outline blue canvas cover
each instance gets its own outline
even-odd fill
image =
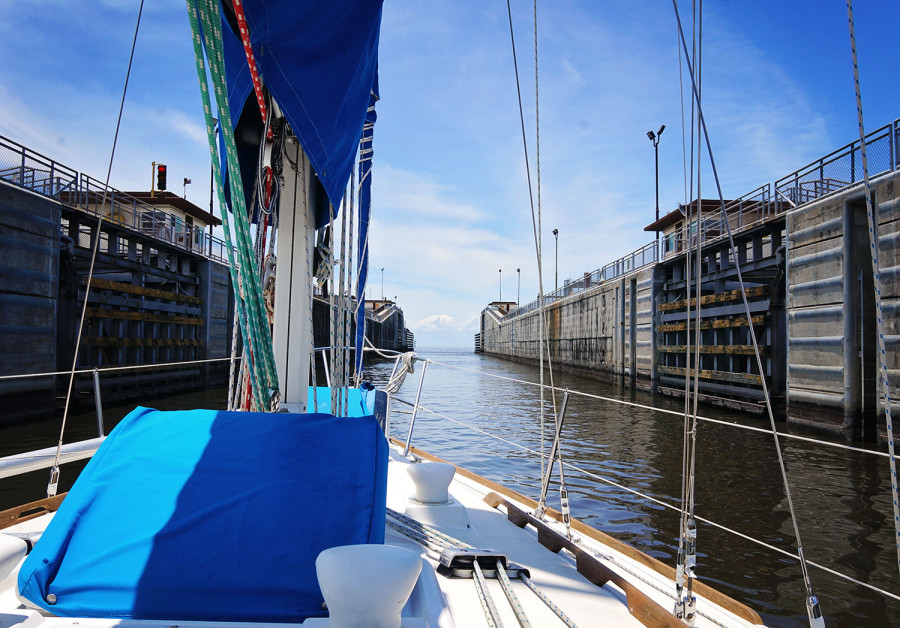
[[[336,211],[339,206],[354,163],[376,74],[382,0],[244,0],[243,5],[255,57],[262,82],[278,104],[300,142]],[[225,20],[223,32],[229,101],[232,105],[232,123],[236,128],[244,103],[256,109],[256,98],[248,99],[252,85],[243,46]],[[317,228],[328,223],[327,207],[324,215],[317,214]]]
[[[388,444],[372,416],[340,419],[327,414],[260,414],[198,410],[167,413],[138,407],[114,429],[85,469],[21,569],[18,583],[21,595],[56,615],[194,620],[269,621],[298,621],[311,616],[325,616],[313,562],[321,550],[338,545],[383,542]],[[57,597],[54,605],[46,601],[50,593]]]

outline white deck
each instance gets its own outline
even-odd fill
[[[504,553],[510,561],[529,569],[532,580],[576,625],[622,627],[643,625],[629,613],[625,594],[610,582],[601,588],[591,584],[577,572],[574,558],[565,551],[555,554],[540,544],[535,531],[529,527],[521,529],[507,520],[504,510],[491,508],[482,500],[492,489],[457,474],[450,486],[452,505],[426,506],[409,499],[415,489],[405,469],[412,463],[392,447],[389,468],[387,507],[412,516],[447,535],[481,549],[488,549]],[[432,569],[423,569],[415,589],[403,612],[403,627],[467,627],[488,625],[472,579],[450,579],[435,574],[436,556],[390,526],[386,531],[385,543],[412,549],[421,555]],[[0,584],[0,627],[43,628],[70,626],[106,628],[111,626],[180,627],[247,625],[222,622],[148,621],[49,617],[26,605],[16,592],[17,569]],[[674,584],[666,578],[626,556],[588,537],[576,540],[580,546],[603,559],[605,565],[624,576],[668,612],[674,607]],[[512,586],[519,598],[532,626],[564,626],[563,622],[521,581],[513,580]],[[699,598],[698,611],[714,619],[698,617],[696,626],[749,626],[754,625]],[[516,617],[497,580],[487,580],[488,588],[505,626],[518,626]],[[4,533],[41,533],[53,515],[46,515],[6,529]],[[328,625],[328,619],[309,619],[301,624],[253,624],[261,626],[300,626],[314,628]],[[505,498],[527,512],[528,505]],[[562,525],[552,521],[552,528],[563,531]]]

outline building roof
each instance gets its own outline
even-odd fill
[[[221,220],[186,199],[168,191],[157,192],[153,192],[151,197],[151,192],[141,191],[131,191],[124,193],[130,196],[149,205],[158,206],[168,205],[176,208],[188,215],[199,220],[208,225],[217,226],[222,224]]]
[[[713,212],[717,212],[721,210],[721,201],[718,199],[697,199],[686,205],[679,204],[679,208],[670,212],[644,228],[644,231],[653,232],[663,231],[669,227],[674,225],[681,221],[685,218],[687,207],[694,211],[699,205],[701,214],[707,214]],[[725,200],[726,206],[733,201]]]

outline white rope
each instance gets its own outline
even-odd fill
[[[883,401],[885,412],[890,468],[890,476],[895,532],[895,543],[898,556],[898,570],[900,570],[900,503],[898,503],[898,491],[891,404],[886,355],[882,301],[882,289],[879,266],[879,240],[876,229],[877,221],[873,207],[868,170],[867,149],[864,128],[854,24],[852,8],[852,0],[847,0],[847,5],[851,48],[860,143],[864,179],[867,219],[873,277],[873,282],[876,310],[876,325],[878,344],[878,361],[880,370]],[[845,233],[843,237],[846,238],[850,235]]]
[[[564,624],[570,628],[577,628],[577,626],[550,598],[534,585],[530,578],[523,574],[520,574],[520,578],[528,588],[534,592],[560,619]]]
[[[486,620],[490,628],[502,628],[503,625],[499,617],[499,613],[487,588],[484,576],[477,560],[473,562],[474,572],[474,581],[478,596],[483,608]]]
[[[531,624],[526,615],[523,607],[512,587],[511,583],[502,561],[498,559],[496,566],[496,572],[503,591],[508,601],[516,616],[518,622],[521,628],[530,628]]]
[[[74,379],[78,358],[94,270],[101,237],[101,227],[103,220],[103,214],[102,210],[98,212],[95,238],[92,249],[88,278],[85,286],[84,299],[81,312],[66,397],[59,438],[47,490],[48,498],[57,495],[59,476],[60,472],[59,468],[64,436],[72,394]],[[101,203],[101,208],[105,207],[116,147],[133,60],[143,7],[143,0],[141,0],[138,13],[131,51],[121,98],[117,121]]]
[[[396,394],[402,386],[408,373],[414,373],[414,362],[416,358],[414,351],[400,354],[398,363],[390,380],[384,388],[385,392],[390,395]]]

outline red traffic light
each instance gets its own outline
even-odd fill
[[[166,190],[166,180],[167,168],[165,164],[157,164],[157,188],[160,192]]]

